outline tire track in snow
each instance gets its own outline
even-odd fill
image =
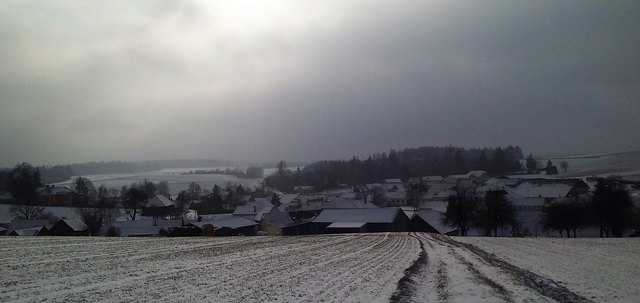
[[[461,248],[475,255],[489,265],[498,268],[503,272],[509,274],[513,280],[544,296],[560,302],[594,302],[573,292],[556,282],[548,278],[536,274],[499,259],[483,250],[471,244],[458,242],[445,236],[439,236],[438,240],[456,247]]]
[[[409,235],[420,243],[420,252],[417,259],[411,264],[411,266],[404,271],[404,276],[398,281],[396,290],[392,295],[389,301],[393,303],[402,302],[409,302],[416,294],[417,289],[415,281],[420,278],[424,278],[424,272],[426,271],[429,264],[428,255],[421,239],[413,234]]]
[[[477,270],[475,266],[457,253],[451,245],[429,234],[421,234],[421,238],[427,243],[431,243],[432,247],[430,255],[437,266],[436,272],[432,272],[430,280],[435,281],[435,291],[437,295],[437,300],[443,302],[454,301],[466,301],[468,300],[490,302],[513,302],[511,295],[503,286],[485,275],[484,272]],[[418,302],[423,302],[434,301],[419,297],[414,297],[411,301]],[[433,288],[432,283],[424,283],[424,281],[417,281],[419,287],[429,286],[429,288]]]

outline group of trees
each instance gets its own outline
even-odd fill
[[[239,178],[254,179],[262,178],[264,169],[258,166],[251,166],[245,169],[236,168],[232,169],[231,168],[207,170],[201,170],[203,169],[181,173],[185,175],[198,174],[214,174],[231,175],[235,176]]]
[[[595,190],[592,197],[582,196],[578,196],[561,199],[545,206],[544,211],[545,216],[543,221],[545,229],[559,231],[561,238],[565,232],[567,237],[577,237],[576,232],[578,228],[594,226],[598,228],[601,237],[621,237],[627,229],[637,223],[638,217],[638,211],[634,206],[624,183],[615,180],[605,179],[603,178],[598,180]]]
[[[447,147],[430,147],[410,148],[399,151],[391,150],[387,153],[386,152],[369,156],[365,161],[354,156],[350,161],[321,161],[305,166],[303,171],[298,170],[294,172],[287,170],[285,162],[279,163],[277,173],[266,178],[268,185],[285,192],[291,192],[294,186],[305,185],[314,187],[319,190],[334,187],[341,183],[351,185],[380,182],[388,178],[395,178],[406,179],[417,176],[462,174],[472,170],[485,170],[493,174],[521,171],[520,161],[523,157],[520,147],[469,149],[449,146]],[[279,167],[284,163],[284,169]]]
[[[480,197],[474,188],[456,188],[456,194],[450,196],[447,208],[442,220],[444,224],[458,229],[461,236],[466,236],[470,228],[475,227],[483,229],[485,236],[498,235],[498,229],[505,226],[512,226],[512,231],[518,232],[519,222],[516,221],[512,204],[506,197],[506,192],[501,190],[491,191],[487,191],[484,197]],[[519,237],[519,234],[514,235]]]
[[[539,173],[544,170],[547,175],[557,175],[559,171],[558,170],[557,166],[554,165],[551,160],[547,160],[546,166],[543,168],[541,163],[533,158],[531,153],[527,158],[525,162],[527,173],[534,174]],[[569,167],[569,163],[566,161],[561,161],[560,166],[564,173],[566,173]]]
[[[620,181],[602,178],[598,180],[593,196],[582,194],[555,200],[544,205],[542,223],[545,230],[558,231],[561,237],[576,237],[578,228],[589,227],[597,227],[601,237],[621,237],[628,228],[640,228],[640,212],[634,205],[624,184]],[[461,236],[466,236],[470,228],[475,227],[483,230],[486,236],[497,235],[500,227],[510,226],[512,236],[522,236],[521,223],[516,220],[512,203],[507,198],[506,192],[502,190],[492,191],[487,191],[481,198],[474,188],[456,188],[455,194],[449,197],[448,205],[443,218],[443,224],[457,228]]]
[[[215,184],[211,191],[204,190],[193,184],[189,186],[189,190],[181,191],[178,196],[177,200],[184,200],[186,201],[197,200],[201,201],[192,207],[200,213],[216,213],[229,211],[240,205],[244,202],[241,198],[248,196],[256,198],[270,197],[270,191],[263,186],[259,186],[255,188],[246,188],[239,184],[228,183],[222,188]]]
[[[169,168],[184,167],[227,167],[235,165],[232,161],[210,160],[159,160],[157,161],[133,161],[129,162],[125,161],[95,162],[48,166],[40,166],[36,168],[40,173],[42,183],[47,184],[65,181],[70,179],[74,175],[82,175],[112,173],[125,173],[145,171],[152,171]],[[6,190],[5,178],[10,170],[6,169],[4,170],[0,169],[0,191]],[[259,175],[256,179],[262,177],[261,172],[256,171],[255,169],[240,173],[247,176],[247,178]]]
[[[146,161],[124,161],[94,162],[71,164],[69,165],[74,175],[104,174],[109,173],[126,173],[146,171],[153,171],[170,168],[225,167],[229,167],[234,166],[234,162],[228,161],[200,159],[189,160],[188,158],[183,160],[168,160]]]

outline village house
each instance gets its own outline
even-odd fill
[[[45,206],[71,206],[74,192],[72,189],[66,186],[46,185],[37,190],[38,194],[38,198],[40,205]]]
[[[252,202],[248,202],[247,204],[238,206],[233,212],[233,216],[238,216],[250,220],[257,222],[261,221],[264,214],[269,212],[274,207],[271,203],[269,198],[257,198]]]
[[[264,231],[270,235],[281,235],[282,233],[281,229],[285,227],[294,223],[287,211],[282,211],[278,208],[272,207],[268,213],[264,214],[260,223],[260,230]]]

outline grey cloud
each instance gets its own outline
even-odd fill
[[[306,160],[340,158],[407,146],[452,144],[474,146],[517,144],[533,153],[567,153],[618,151],[640,148],[639,136],[640,93],[638,21],[633,14],[640,7],[636,2],[552,1],[517,3],[502,1],[464,2],[436,1],[384,1],[288,2],[288,15],[274,17],[266,27],[235,28],[226,23],[231,17],[222,4],[192,1],[83,4],[82,9],[51,7],[35,2],[7,8],[0,29],[0,55],[12,59],[0,68],[0,128],[0,166],[17,162],[56,163],[106,159],[141,159],[205,157],[239,160]],[[72,139],[63,142],[46,139],[61,135]],[[24,20],[37,15],[39,21],[32,24]]]

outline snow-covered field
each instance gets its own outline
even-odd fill
[[[45,301],[67,302],[88,301],[127,302],[131,301],[192,302],[512,302],[548,302],[561,301],[584,302],[633,302],[638,298],[640,286],[634,276],[640,273],[640,242],[635,239],[584,239],[572,241],[560,241],[556,239],[468,238],[451,238],[423,234],[391,233],[387,234],[360,234],[287,237],[175,238],[19,238],[1,237],[0,245],[0,301],[40,302]]]
[[[123,186],[129,186],[133,183],[137,183],[146,180],[156,183],[163,181],[167,181],[169,185],[170,193],[175,196],[182,190],[187,190],[190,183],[194,182],[200,185],[204,189],[211,190],[215,184],[223,188],[227,183],[240,184],[246,187],[255,187],[258,183],[260,179],[246,179],[238,178],[232,175],[214,174],[182,174],[182,173],[199,169],[207,170],[218,169],[226,169],[224,168],[191,168],[189,169],[169,169],[147,172],[98,175],[88,175],[83,177],[90,179],[96,188],[102,185],[108,188],[120,189]],[[55,183],[55,185],[72,187],[74,176],[72,179],[61,182]]]
[[[508,239],[504,238],[469,238],[457,237],[458,241],[471,244],[502,260],[521,268],[556,281],[561,285],[585,297],[597,302],[638,302],[640,295],[640,238],[597,239],[527,238]]]
[[[374,234],[368,235],[286,237],[184,238],[41,238],[0,238],[0,301],[24,301],[37,302],[48,300],[61,302],[105,300],[115,302],[144,301],[179,302],[207,301],[214,302],[264,302],[273,301],[286,302],[315,301],[340,302],[353,301],[386,302],[395,290],[397,282],[419,253],[420,246],[416,240],[403,234]]]

